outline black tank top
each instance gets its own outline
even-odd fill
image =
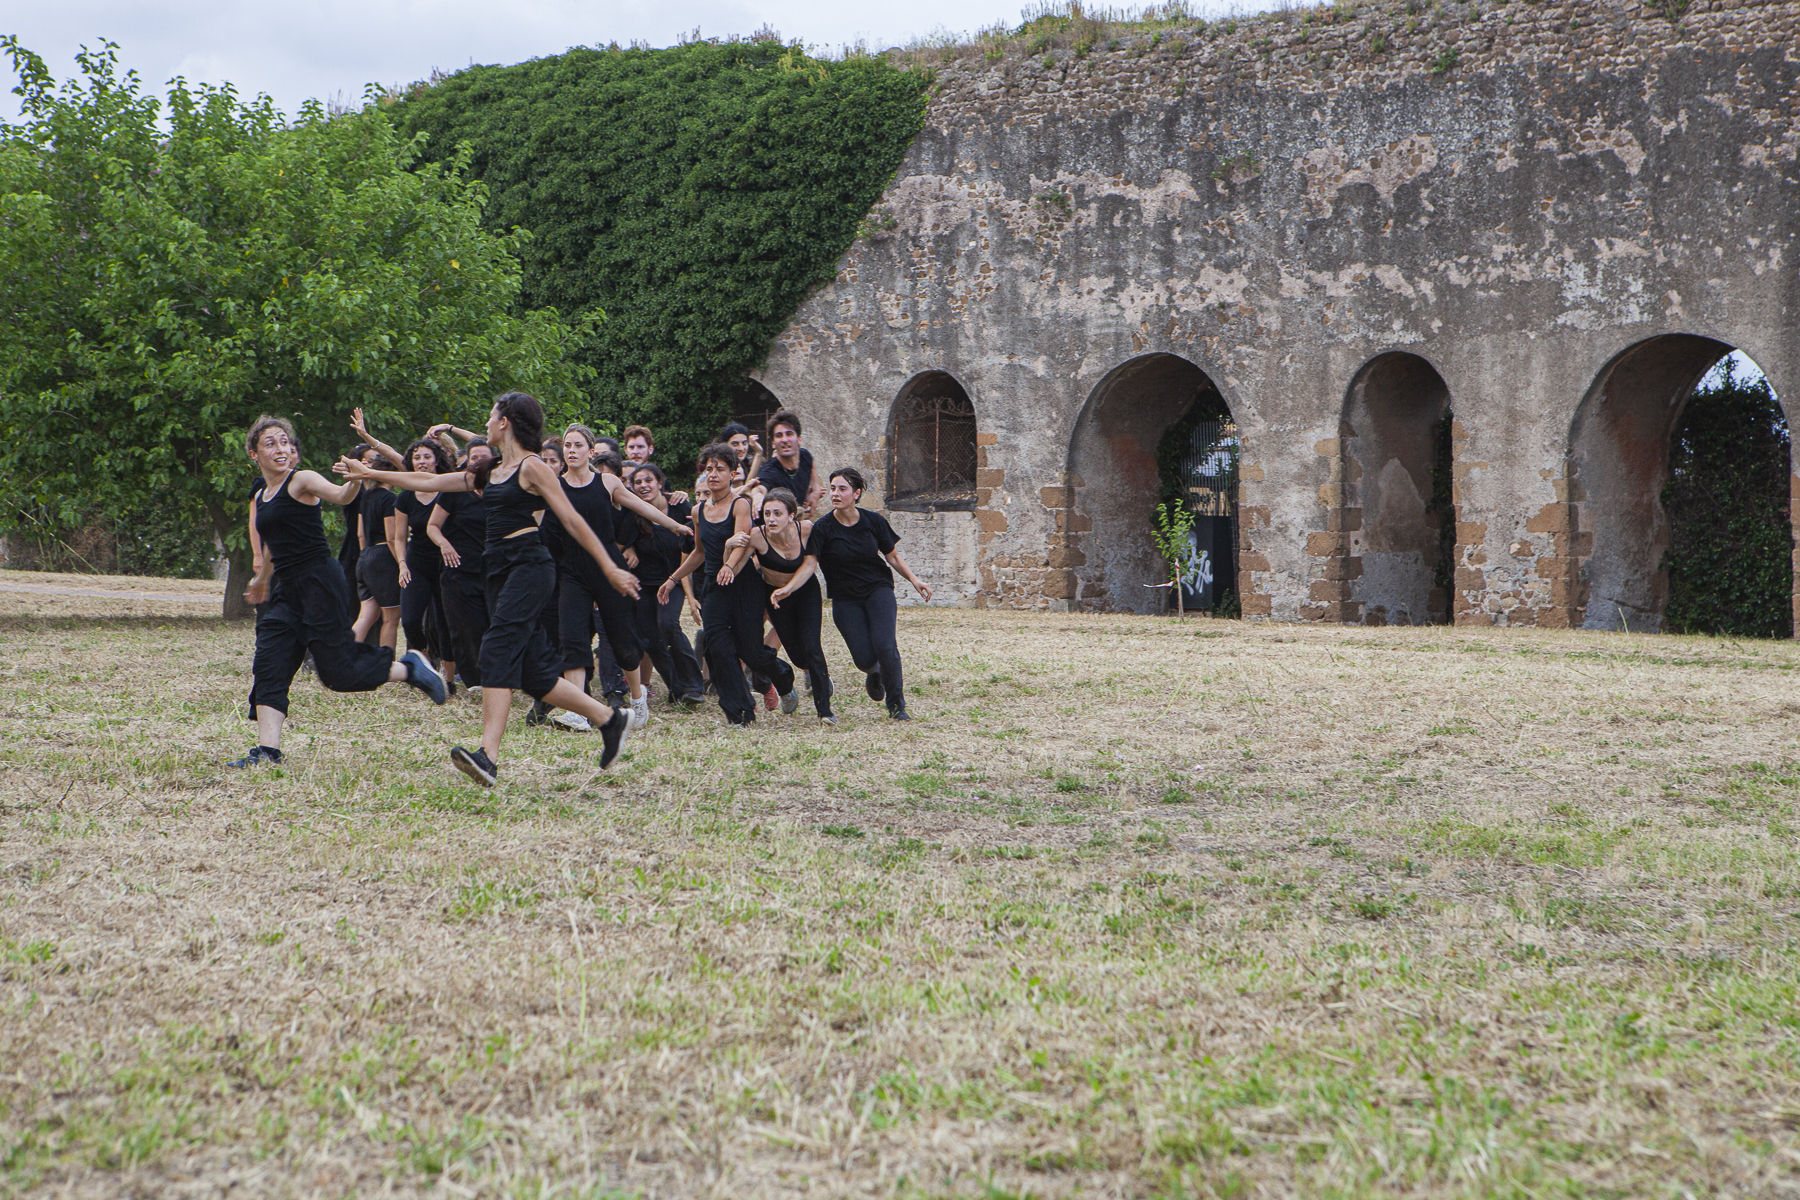
[[[805,543],[802,539],[797,555],[790,559],[782,556],[774,550],[772,541],[770,541],[770,549],[765,552],[758,552],[758,560],[762,568],[776,573],[791,574],[799,570],[805,556]],[[767,540],[767,531],[765,526],[764,536]]]
[[[293,474],[290,470],[272,498],[260,492],[256,522],[257,531],[278,575],[288,575],[332,557],[325,537],[322,519],[322,505],[308,505],[293,498],[288,490]]]
[[[522,529],[530,529],[537,534],[535,515],[546,507],[543,498],[523,488],[519,477],[525,465],[522,461],[519,467],[505,482],[490,482],[483,492],[483,503],[486,513],[487,547],[494,548],[507,541],[510,535]]]
[[[693,511],[697,522],[699,538],[704,551],[704,572],[705,580],[709,586],[716,585],[716,578],[725,561],[727,554],[725,543],[735,534],[735,514],[739,503],[749,504],[741,496],[732,500],[725,520],[721,522],[710,522],[705,515],[706,503],[696,503]]]
[[[623,565],[623,557],[616,544],[615,515],[613,503],[600,473],[596,472],[588,484],[580,487],[572,486],[564,475],[560,480],[564,494],[576,512],[587,524],[614,562]],[[544,524],[547,541],[551,540],[554,522],[554,531],[561,534],[553,550],[559,554],[585,554],[572,535],[562,529],[560,520],[552,513],[547,513]]]

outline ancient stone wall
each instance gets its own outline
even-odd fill
[[[832,283],[813,294],[772,349],[762,382],[808,418],[808,439],[823,464],[864,463],[882,481],[893,400],[920,371],[947,371],[967,390],[981,427],[975,512],[907,524],[914,561],[955,562],[972,534],[977,603],[1150,610],[1160,566],[1147,538],[1157,439],[1210,380],[1242,430],[1240,565],[1245,616],[1381,622],[1436,606],[1463,622],[1658,628],[1663,595],[1659,491],[1681,399],[1712,357],[1733,347],[1751,354],[1784,400],[1800,399],[1800,4],[1697,0],[1676,23],[1645,5],[1514,2],[1482,5],[1336,6],[1020,59],[968,52],[941,65],[926,127]],[[1450,408],[1454,513],[1423,512],[1420,437]],[[1451,596],[1422,581],[1441,522],[1455,525]]]

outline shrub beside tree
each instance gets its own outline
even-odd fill
[[[1665,617],[1671,631],[1757,637],[1793,636],[1790,506],[1790,433],[1783,410],[1765,379],[1744,377],[1729,358],[1689,398],[1671,444],[1670,477],[1660,496],[1671,525],[1672,542],[1664,563],[1671,587]]]
[[[0,128],[0,507],[70,528],[95,510],[118,514],[155,507],[207,521],[233,556],[225,615],[243,615],[237,582],[249,576],[244,522],[252,483],[240,438],[263,411],[291,416],[300,430],[305,466],[325,469],[348,444],[347,413],[361,405],[374,426],[413,430],[440,418],[473,424],[498,389],[526,388],[566,411],[581,403],[585,370],[567,355],[590,332],[598,314],[522,309],[519,252],[529,235],[483,227],[486,191],[459,157],[422,164],[422,139],[402,136],[376,108],[331,117],[315,102],[286,122],[266,97],[244,102],[231,90],[170,84],[166,104],[141,90],[136,74],[121,74],[113,45],[78,56],[80,78],[58,86],[40,58],[9,37],[0,42],[20,80],[22,123]]]

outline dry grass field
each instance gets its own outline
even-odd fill
[[[448,766],[448,745],[475,737],[475,709],[461,698],[438,710],[404,688],[344,698],[298,683],[285,767],[238,775],[218,765],[251,744],[242,712],[251,635],[195,604],[1,591],[0,762],[0,1193],[21,1195],[870,1196],[1774,1196],[1799,1192],[1800,650],[1789,644],[1527,631],[1303,628],[1187,620],[914,610],[901,617],[915,722],[889,725],[830,636],[844,720],[831,730],[802,713],[729,733],[716,711],[656,714],[610,773],[595,771],[596,740],[514,724],[499,789],[478,791]]]

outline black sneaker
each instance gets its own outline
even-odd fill
[[[525,719],[527,726],[541,726],[547,723],[551,709],[541,700],[535,700]]]
[[[705,692],[696,692],[675,698],[673,703],[690,710],[702,705],[706,702]]]
[[[911,721],[910,716],[904,706],[889,706],[889,718],[896,721]]]
[[[253,767],[265,762],[273,765],[281,762],[282,752],[278,749],[258,745],[242,758],[230,761],[225,764],[229,768],[243,769]]]
[[[600,763],[601,768],[605,769],[614,761],[623,745],[630,721],[630,712],[628,708],[614,707],[611,719],[599,728],[603,739],[603,747]]]
[[[885,692],[879,669],[867,673],[865,681],[865,689],[870,699],[878,702],[884,700]]]
[[[485,787],[492,787],[497,780],[498,768],[488,756],[484,750],[479,747],[472,752],[461,746],[455,746],[451,752],[451,758],[454,765],[473,780]]]
[[[407,670],[406,682],[425,693],[435,705],[443,705],[448,697],[448,691],[441,675],[420,652],[410,650],[401,659]]]

